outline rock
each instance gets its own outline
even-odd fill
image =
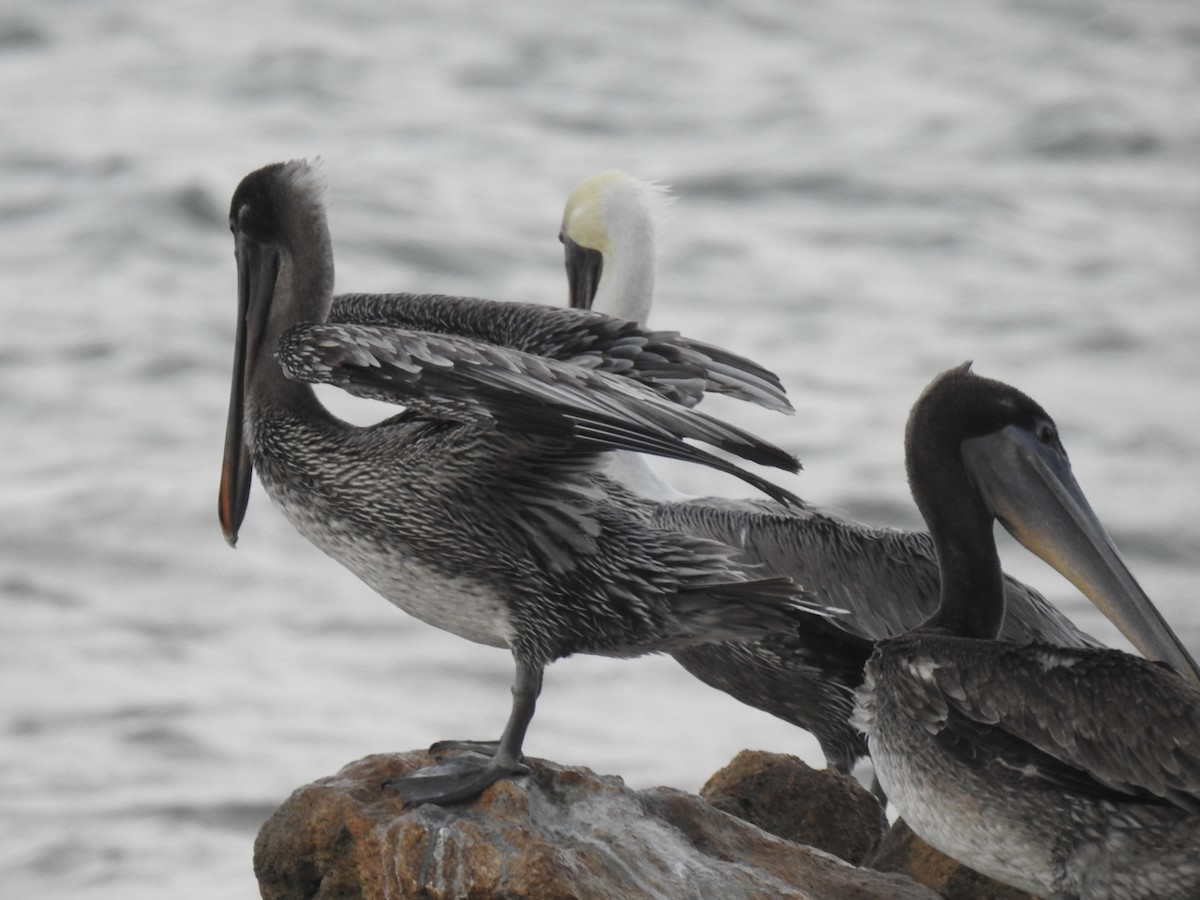
[[[878,871],[902,873],[934,889],[946,900],[1037,900],[1036,896],[999,883],[961,864],[927,844],[901,820],[897,820],[884,839],[879,849],[869,865]]]
[[[857,865],[874,853],[888,826],[886,816],[876,799],[855,780],[830,770],[814,770],[797,757],[760,751],[744,750],[708,780],[699,795],[718,809],[745,820],[772,834],[790,841],[824,850]]]
[[[664,787],[633,792],[618,778],[529,759],[532,775],[496,783],[473,801],[446,807],[425,805],[411,809],[381,783],[432,762],[426,752],[368,757],[295,792],[262,828],[255,846],[255,870],[264,900],[410,898],[606,898],[673,897],[838,900],[937,900],[936,895],[905,877],[857,869],[824,852],[790,843],[719,811],[697,797]]]

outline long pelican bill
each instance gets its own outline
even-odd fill
[[[577,309],[590,310],[600,283],[603,267],[603,254],[598,250],[582,246],[564,234],[560,236],[565,248],[565,265],[567,272],[569,287],[569,307]]]
[[[253,466],[244,437],[244,406],[248,380],[253,370],[275,286],[279,263],[278,251],[273,247],[261,245],[239,233],[236,239],[236,256],[238,275],[238,312],[233,373],[218,501],[219,518],[226,541],[232,546],[236,546],[238,532],[246,511],[250,489]]]
[[[1133,576],[1084,495],[1056,438],[1048,444],[1026,429],[1011,425],[998,432],[963,442],[963,460],[996,517],[1017,540],[1072,582],[1149,659],[1165,662],[1194,683],[1200,684],[1200,668]]]

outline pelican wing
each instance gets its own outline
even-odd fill
[[[351,294],[335,296],[329,320],[331,324],[379,325],[451,336],[459,336],[637,380],[677,403],[690,407],[699,402],[705,391],[720,393],[787,413],[793,411],[778,377],[757,363],[725,350],[682,337],[678,333],[646,330],[637,324],[589,311],[472,298],[401,293],[397,294]]]
[[[579,451],[633,450],[702,464],[738,476],[783,503],[799,502],[792,495],[724,460],[684,441],[689,438],[757,463],[797,471],[800,465],[786,452],[735,427],[672,402],[633,380],[465,337],[404,330],[390,326],[339,324],[293,326],[281,339],[277,356],[285,372],[295,380],[336,385],[355,395],[401,404],[420,414],[455,420],[489,418],[500,428],[534,437],[564,439]]]
[[[707,374],[706,391],[714,393],[719,393],[751,402],[769,409],[790,414],[795,412],[777,375],[759,364],[716,346],[676,336],[673,332],[652,332],[652,334],[671,336],[688,347],[692,352],[707,358]]]
[[[976,657],[973,665],[911,663],[927,677],[911,680],[924,686],[926,710],[944,709],[938,740],[962,758],[978,764],[999,766],[1054,788],[1113,799],[1152,798],[1200,813],[1200,692],[1165,667],[1116,650],[1063,648],[1040,644],[999,644],[983,666]],[[963,646],[979,643],[963,639]]]

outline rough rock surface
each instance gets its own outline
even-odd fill
[[[885,814],[876,799],[855,780],[829,770],[814,770],[797,757],[761,751],[743,750],[726,766],[711,777],[700,792],[700,796],[719,809],[752,823],[765,831],[793,842],[824,850],[854,864],[859,864],[875,852],[888,825]]]
[[[934,893],[903,876],[857,869],[826,853],[785,841],[713,808],[697,797],[667,788],[631,791],[620,779],[531,759],[532,775],[498,783],[471,802],[445,807],[426,805],[411,809],[381,783],[432,762],[424,751],[367,758],[295,792],[262,828],[255,846],[255,868],[264,900],[312,898],[543,898],[797,898],[807,900],[938,900]]]
[[[897,820],[884,839],[879,849],[869,865],[876,870],[902,873],[934,889],[946,900],[1037,900],[1036,896],[999,883],[957,862],[924,842],[901,820]]]

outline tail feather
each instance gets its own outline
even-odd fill
[[[755,640],[768,635],[794,635],[818,619],[824,621],[845,614],[846,610],[832,607],[819,601],[798,583],[788,577],[773,577],[763,579],[713,584],[687,589],[676,594],[673,606],[677,616],[688,623],[691,634],[686,644]]]

